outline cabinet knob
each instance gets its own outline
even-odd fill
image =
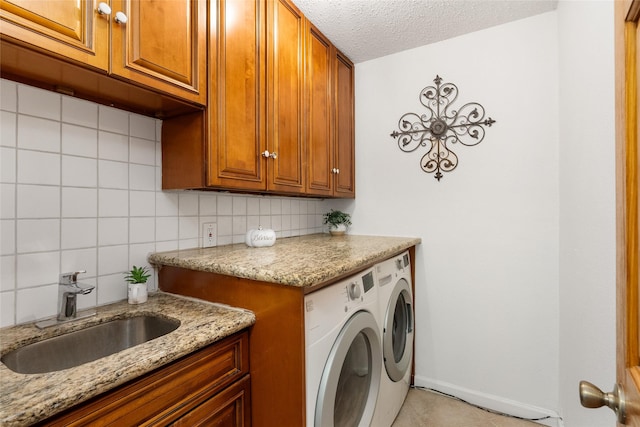
[[[340,171],[337,167],[336,169],[336,174],[339,174],[340,172]]]
[[[341,173],[340,172],[338,168],[332,168],[332,173],[337,174]]]
[[[116,23],[121,24],[126,24],[128,20],[127,16],[123,13],[124,12],[119,11],[117,13],[116,11],[115,17],[114,19]]]
[[[270,157],[273,159],[276,159],[277,157],[277,153],[275,152],[271,152],[269,156]]]
[[[270,152],[267,150],[265,150],[265,151],[261,153],[263,157],[268,158],[270,157]]]
[[[112,11],[109,5],[104,2],[100,2],[98,5],[97,10],[98,14],[103,15],[110,15]]]

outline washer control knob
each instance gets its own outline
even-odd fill
[[[395,260],[396,267],[399,271],[400,270],[403,268],[403,260],[400,258],[399,258]]]
[[[357,282],[353,282],[348,285],[348,294],[350,299],[353,300],[359,299],[361,295],[361,291],[359,286],[358,286]]]

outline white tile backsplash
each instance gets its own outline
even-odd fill
[[[16,221],[12,219],[6,220],[2,219],[0,222],[0,255],[6,255],[15,254],[16,250],[16,241],[15,237],[16,229]]]
[[[144,116],[134,114],[130,116],[130,133],[131,137],[142,138],[148,140],[156,141],[156,120],[152,118]]]
[[[97,222],[97,218],[83,218],[79,219],[69,218],[63,218],[61,221],[62,232],[61,233],[61,242],[60,249],[73,249],[95,247],[97,239],[96,235]],[[84,270],[84,267],[77,267],[78,270]]]
[[[16,130],[17,126],[16,122],[17,120],[17,116],[15,113],[2,111],[0,114],[0,145],[5,146],[14,147],[16,146],[17,134]]]
[[[101,130],[124,135],[129,135],[129,114],[125,111],[102,105],[98,106],[98,114],[99,118],[98,123],[98,128]]]
[[[100,247],[98,250],[98,275],[108,275],[117,273],[122,274],[129,269],[128,264],[128,245],[123,245],[119,246],[112,246]]]
[[[11,81],[2,79],[0,82],[0,107],[2,110],[15,112],[17,109],[17,84]]]
[[[151,166],[155,166],[155,156],[156,144],[155,140],[147,140],[139,138],[130,137],[130,148],[129,161],[132,163],[136,163],[143,164]]]
[[[60,218],[60,187],[56,186],[26,185],[19,184],[17,187],[17,218]]]
[[[142,165],[136,164],[130,164],[129,169],[130,189],[135,190],[148,190],[152,191],[155,190],[155,167],[151,166]]]
[[[88,157],[97,158],[98,136],[97,130],[91,128],[83,127],[71,124],[62,124],[61,132],[62,130],[62,153],[64,154]]]
[[[18,114],[17,141],[18,148],[28,149],[52,152],[60,152],[61,144],[61,123],[58,121],[48,120],[29,116]]]
[[[61,95],[57,93],[34,87],[23,85],[18,85],[18,112],[24,114],[60,121],[61,117]]]
[[[16,206],[15,204],[16,186],[15,184],[0,184],[0,218],[10,219],[15,218]]]
[[[128,218],[99,218],[98,223],[98,244],[99,246],[127,244],[129,235],[128,230]]]
[[[0,181],[4,183],[16,183],[16,149],[4,147],[0,147]]]
[[[60,154],[48,153],[19,149],[17,152],[17,182],[31,184],[59,185],[60,181]]]
[[[0,327],[36,320],[55,314],[57,303],[57,279],[61,272],[87,270],[79,278],[80,282],[98,285],[93,292],[80,298],[77,306],[84,308],[126,299],[127,289],[122,273],[133,265],[147,265],[147,257],[150,252],[192,248],[201,245],[203,222],[216,222],[219,245],[244,242],[246,230],[260,226],[275,228],[278,238],[322,231],[322,227],[311,228],[316,216],[301,212],[299,199],[199,191],[161,191],[161,121],[105,106],[14,83],[1,79],[0,177],[0,279]],[[322,200],[304,200],[304,212],[322,212]],[[157,276],[154,272],[148,283],[150,290],[157,287]]]
[[[60,247],[60,219],[17,219],[17,232],[16,249],[17,253],[22,253],[48,251],[58,250]]]
[[[80,99],[63,96],[62,99],[62,122],[82,126],[96,130],[98,126],[98,105],[94,103]]]
[[[4,256],[0,257],[0,291],[7,291],[14,290],[16,285],[15,275],[16,257],[12,255],[10,256]]]
[[[26,254],[19,254],[16,258],[16,282],[17,288],[26,288],[39,286],[49,284],[55,284],[58,278],[60,263],[60,253],[57,251],[53,252],[46,252]],[[38,265],[38,269],[33,267]]]
[[[110,132],[98,131],[98,157],[102,159],[119,161],[128,162],[129,150],[128,143],[129,145],[129,139],[127,135],[113,133]]]
[[[62,187],[62,207],[61,216],[64,218],[76,218],[97,217],[98,211],[98,190],[95,188]]]
[[[128,164],[129,163],[105,160],[98,160],[98,186],[102,188],[127,189],[129,188],[129,183]]]
[[[67,186],[93,187],[97,187],[97,159],[87,158],[74,156],[62,155],[62,185]]]
[[[98,212],[100,217],[124,217],[129,215],[129,190],[107,189],[102,188],[98,190]]]

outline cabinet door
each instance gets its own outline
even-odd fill
[[[289,0],[268,0],[267,33],[268,52],[267,56],[268,70],[267,79],[268,83],[267,106],[268,119],[267,144],[269,152],[274,156],[268,159],[268,189],[272,191],[295,193],[302,193],[305,189],[304,183],[303,108],[304,74],[304,16]]]
[[[201,426],[240,427],[247,427],[251,426],[250,383],[248,375],[244,379],[239,381],[222,392],[197,407],[175,422],[170,425],[175,426],[194,427]]]
[[[335,76],[336,80],[335,87],[335,136],[336,140],[335,163],[338,171],[335,175],[335,184],[334,193],[335,197],[355,198],[355,146],[354,113],[354,66],[348,58],[338,51],[337,56]]]
[[[73,1],[29,0],[0,0],[0,29],[3,38],[9,38],[15,42],[33,47],[104,70],[108,70],[109,52],[109,16],[96,13],[98,1],[91,0]],[[108,4],[109,0],[103,2]]]
[[[265,5],[264,1],[228,0],[211,1],[210,41],[209,46],[210,77],[209,84],[209,132],[207,182],[208,186],[254,190],[266,190],[266,161],[261,154],[266,148],[265,121],[265,56],[266,48]],[[213,10],[214,3],[218,7]]]
[[[206,101],[206,0],[112,0],[112,54],[111,71],[114,75],[172,95],[204,105]],[[117,22],[116,12],[125,13],[126,22]]]
[[[332,103],[332,69],[334,52],[331,44],[314,26],[309,23],[307,33],[306,70],[306,97],[305,101],[306,113],[307,174],[307,194],[330,196],[333,194],[334,146]]]

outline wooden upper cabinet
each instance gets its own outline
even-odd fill
[[[111,0],[112,8],[111,24],[112,32],[111,74],[186,99],[202,104],[206,104],[206,24],[207,2],[203,0]],[[123,13],[126,17],[126,23],[118,20],[117,12]]]
[[[335,97],[334,101],[335,123],[335,163],[336,167],[334,193],[334,197],[355,198],[355,108],[354,101],[355,97],[354,88],[354,64],[340,52],[336,50],[335,75]]]
[[[335,197],[355,197],[354,181],[353,64],[335,49],[329,41],[310,24],[290,0],[211,0],[209,4],[208,77],[208,102],[206,111],[174,117],[163,122],[163,189],[217,189],[277,194]]]
[[[306,108],[308,168],[307,193],[312,195],[351,198],[355,197],[355,180],[354,101],[354,72],[353,65],[348,58],[338,51],[311,23],[307,32],[307,73]]]
[[[333,191],[334,143],[332,105],[333,99],[332,81],[334,48],[329,40],[316,29],[313,25],[309,24],[307,35],[307,74],[306,100],[305,98],[307,127],[306,138],[308,167],[307,190],[310,194],[326,196],[333,196]]]
[[[262,0],[255,1],[237,0],[214,0],[211,4],[209,55],[210,70],[209,83],[210,95],[208,109],[209,124],[208,129],[208,149],[207,186],[254,190],[266,190],[266,159],[261,156],[266,149],[265,117],[266,113],[266,69],[265,65],[266,43],[266,27],[264,23],[266,12],[266,3]]]
[[[303,113],[304,87],[304,45],[305,17],[289,0],[267,0],[267,25],[268,29],[267,40],[267,91],[267,148],[271,156],[268,160],[268,190],[295,193],[301,193],[305,191]]]
[[[206,104],[206,62],[207,0],[0,0],[0,30],[3,40],[72,63],[58,75],[46,69],[53,65],[44,58],[33,56],[23,62],[28,69],[22,71],[19,64],[7,64],[14,75],[28,75],[31,80],[48,84],[68,86],[68,92],[87,93],[90,97],[127,103],[127,97],[139,96],[138,92],[105,80],[92,88],[91,76],[79,74],[77,81],[65,81],[64,76],[76,72],[77,68],[97,69],[143,88],[201,105]],[[104,92],[102,86],[109,86],[113,95],[111,99],[108,89]],[[132,99],[131,104],[139,104],[140,100]],[[34,66],[43,70],[33,70]]]
[[[98,1],[88,1],[14,0],[0,0],[0,28],[3,38],[9,38],[18,43],[83,63],[107,72],[109,64],[109,16],[98,14],[97,9]]]

